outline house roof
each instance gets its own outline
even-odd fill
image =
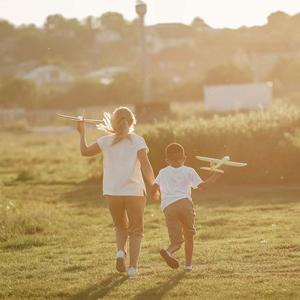
[[[192,37],[194,30],[190,26],[180,23],[158,23],[160,24],[153,25],[148,27],[150,31],[157,34],[163,38],[188,38]]]

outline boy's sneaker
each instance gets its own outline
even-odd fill
[[[131,278],[133,278],[137,276],[138,275],[138,271],[137,268],[133,267],[129,267],[128,272],[128,276]]]
[[[192,265],[188,266],[185,266],[184,269],[186,272],[191,272],[192,270]]]
[[[124,251],[120,250],[119,250],[116,255],[116,267],[117,271],[121,273],[126,271],[125,263],[126,253]]]
[[[161,249],[160,252],[160,254],[165,261],[168,265],[170,267],[173,269],[177,269],[179,266],[179,262],[173,257],[171,255],[167,250],[163,249]]]

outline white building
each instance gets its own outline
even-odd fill
[[[110,30],[102,30],[104,31],[99,31],[96,35],[96,43],[97,45],[106,44],[111,44],[115,43],[120,42],[122,38],[120,34],[118,32]]]
[[[271,105],[272,101],[272,83],[252,83],[248,84],[217,85],[207,86],[204,87],[204,105],[206,111],[215,112],[223,112],[236,111],[248,109],[253,109],[261,107],[265,108]]]
[[[54,65],[43,65],[45,66],[40,66],[20,76],[21,78],[34,81],[38,86],[65,86],[70,85],[73,81],[74,83],[74,77],[68,73],[58,66]]]

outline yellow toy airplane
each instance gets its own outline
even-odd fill
[[[94,125],[98,125],[102,123],[104,122],[102,120],[92,119],[85,118],[82,116],[78,116],[78,117],[66,115],[57,113],[56,115],[59,117],[73,121],[82,121],[88,124]]]
[[[196,159],[203,161],[209,162],[210,163],[210,167],[202,167],[199,169],[207,170],[213,172],[224,173],[224,171],[218,168],[224,165],[236,167],[243,167],[247,165],[247,163],[236,162],[230,161],[230,157],[229,156],[225,156],[221,159],[210,158],[208,157],[196,156]]]

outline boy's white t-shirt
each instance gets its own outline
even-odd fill
[[[107,135],[97,139],[97,143],[103,154],[103,194],[106,195],[131,196],[144,196],[145,186],[141,170],[140,163],[137,156],[137,152],[142,149],[149,151],[144,139],[141,136],[134,134],[129,134],[130,138],[125,138],[112,146],[114,135]]]
[[[161,194],[161,205],[162,211],[168,206],[178,200],[186,198],[192,200],[191,195],[191,188],[196,189],[203,181],[194,169],[190,167],[182,166],[177,168],[170,166],[168,166],[162,169],[161,169],[156,179],[155,178],[155,183],[159,185]]]

